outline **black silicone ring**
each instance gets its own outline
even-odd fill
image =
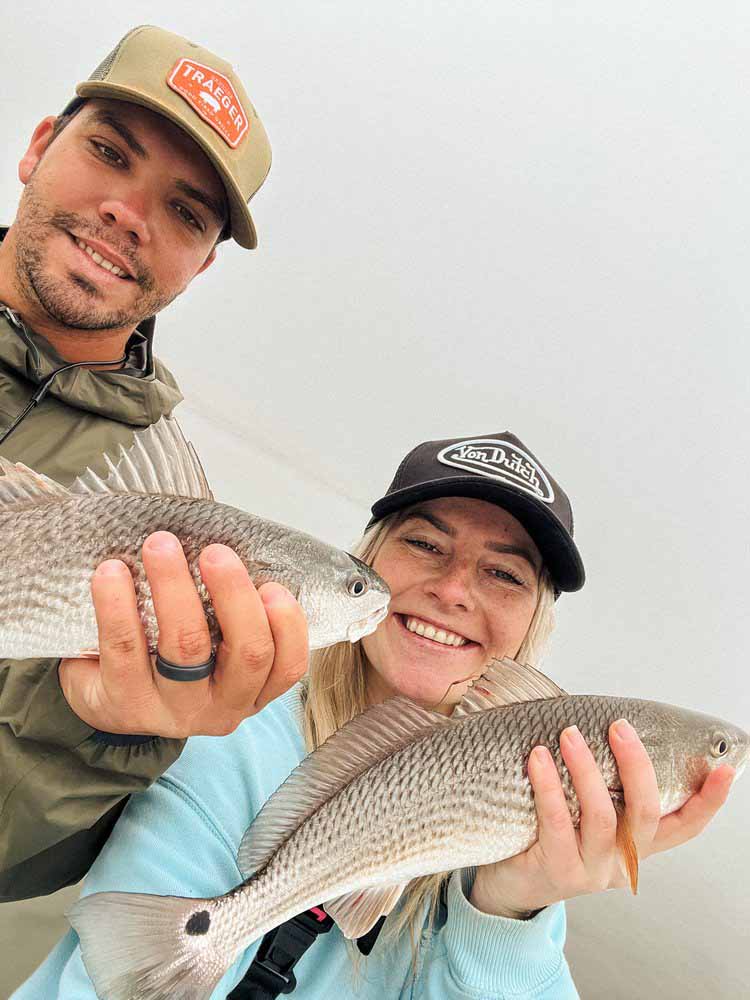
[[[181,666],[164,659],[157,651],[156,660],[156,668],[161,675],[168,679],[176,681],[194,681],[204,679],[212,674],[215,666],[215,655],[213,651],[208,660],[201,664],[193,666]]]

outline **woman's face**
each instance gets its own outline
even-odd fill
[[[390,586],[392,596],[388,616],[374,633],[361,640],[371,666],[368,677],[369,702],[376,703],[400,693],[423,705],[448,709],[464,695],[470,679],[479,676],[492,658],[516,655],[525,637],[536,608],[541,560],[540,552],[524,528],[512,515],[495,505],[478,499],[455,497],[426,501],[411,508],[402,522],[390,530],[372,565]]]

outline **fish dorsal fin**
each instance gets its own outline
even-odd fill
[[[509,658],[493,661],[484,674],[477,679],[453,712],[452,719],[491,708],[534,700],[564,697],[567,693],[554,682],[539,671],[529,665],[520,663]]]
[[[45,475],[36,472],[21,463],[12,463],[0,456],[0,470],[3,474],[0,478],[0,507],[26,507],[58,502],[71,497],[70,491]]]
[[[109,474],[104,480],[89,468],[77,478],[71,488],[73,492],[91,494],[132,493],[155,494],[213,500],[213,496],[193,445],[187,442],[177,421],[173,418],[163,417],[157,423],[134,433],[133,445],[127,449],[120,444],[116,466],[108,454],[104,456]]]
[[[263,867],[275,852],[303,822],[356,777],[425,733],[440,725],[450,725],[450,719],[419,706],[400,696],[366,710],[333,734],[319,747],[305,758],[264,805],[243,837],[238,854],[238,865],[244,877],[248,877]]]
[[[386,916],[391,912],[408,883],[379,885],[363,890],[359,889],[323,904],[325,910],[335,921],[344,936],[350,939],[358,938],[368,933],[381,916]]]

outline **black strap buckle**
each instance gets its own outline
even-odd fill
[[[229,995],[228,1000],[273,1000],[276,996],[292,993],[297,984],[293,971],[293,967],[319,935],[330,930],[334,923],[333,919],[320,908],[316,907],[293,918],[265,935],[259,947],[255,957],[244,978]]]

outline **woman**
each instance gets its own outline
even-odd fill
[[[506,656],[536,663],[551,628],[556,594],[583,586],[583,567],[572,536],[572,512],[564,492],[517,437],[506,433],[484,438],[423,443],[406,455],[387,494],[373,506],[373,517],[357,553],[383,576],[393,592],[390,613],[377,630],[354,646],[340,645],[314,655],[307,679],[223,739],[193,738],[179,760],[150,790],[132,799],[85,883],[84,894],[112,890],[198,897],[222,894],[241,881],[236,852],[249,819],[309,750],[364,708],[398,693],[448,714],[490,660]],[[314,1000],[328,996],[453,998],[475,996],[576,997],[564,956],[564,899],[625,884],[615,843],[616,817],[608,791],[578,730],[570,728],[561,736],[561,748],[583,808],[580,833],[572,827],[556,768],[548,752],[538,747],[529,758],[529,773],[536,795],[540,839],[528,852],[476,871],[421,878],[409,886],[366,962],[357,965],[337,928],[317,939],[294,968],[298,995]],[[621,772],[631,829],[641,858],[694,837],[720,806],[732,780],[731,768],[718,769],[680,812],[660,821],[656,782],[648,755],[625,720],[613,725],[609,738]],[[15,997],[94,998],[75,934],[71,931]],[[212,996],[225,998],[244,977],[258,949],[255,943],[227,971]]]

